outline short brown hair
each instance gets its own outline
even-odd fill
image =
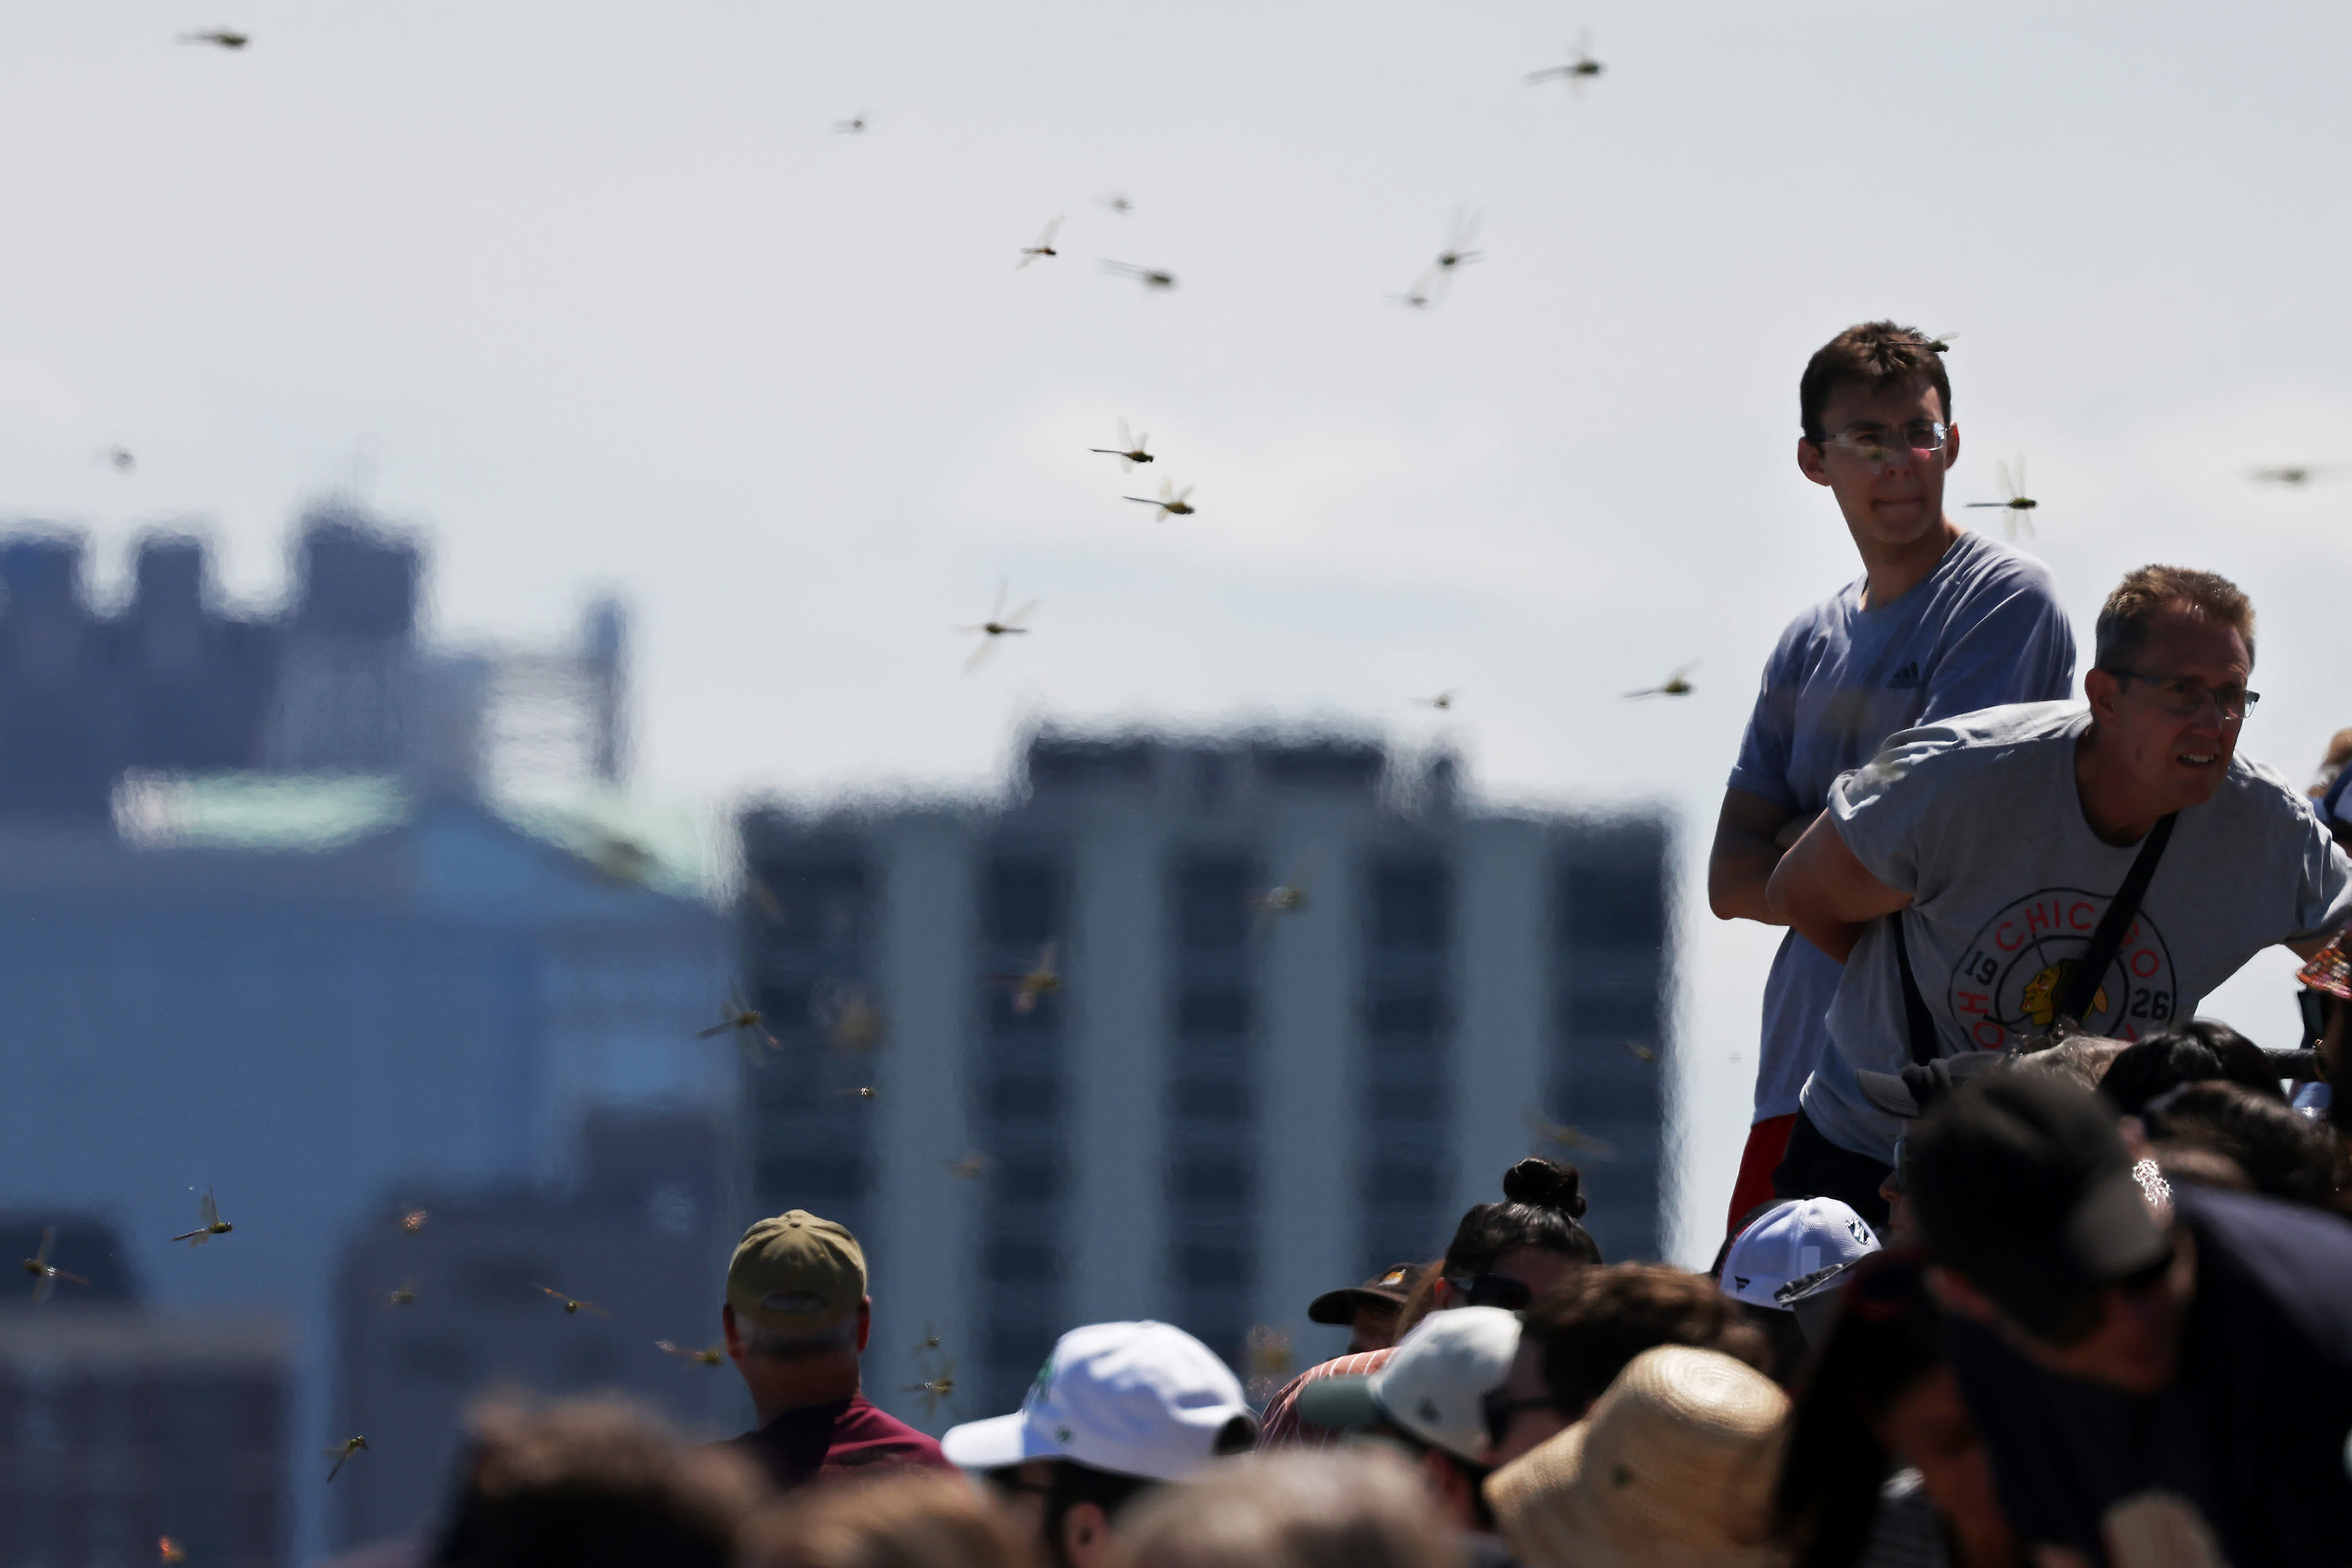
[[[1466,1561],[1460,1539],[1439,1516],[1416,1472],[1393,1452],[1360,1447],[1326,1453],[1289,1452],[1222,1462],[1193,1481],[1164,1489],[1118,1524],[1111,1546],[1118,1568],[1457,1568]]]
[[[1540,1344],[1540,1371],[1549,1393],[1571,1412],[1591,1405],[1637,1355],[1659,1345],[1678,1345],[1719,1351],[1760,1370],[1767,1370],[1772,1352],[1765,1338],[1714,1279],[1666,1265],[1622,1264],[1575,1270],[1538,1296],[1525,1311],[1522,1333]]]
[[[1805,438],[1820,443],[1827,433],[1822,428],[1822,412],[1832,394],[1842,385],[1862,384],[1874,389],[1924,380],[1937,392],[1945,423],[1952,420],[1952,392],[1941,355],[1919,330],[1880,320],[1851,326],[1815,352],[1808,363],[1800,383],[1801,426]]]
[[[2250,662],[2254,655],[2255,616],[2250,600],[2231,582],[2208,571],[2152,563],[2129,573],[2108,596],[2096,620],[2095,667],[2116,674],[2126,671],[2143,649],[2151,623],[2161,613],[2178,607],[2237,631],[2246,645]]]

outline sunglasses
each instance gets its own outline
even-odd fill
[[[1491,1445],[1498,1447],[1503,1444],[1517,1414],[1527,1410],[1548,1409],[1558,1410],[1573,1418],[1578,1411],[1567,1402],[1549,1394],[1513,1399],[1498,1387],[1481,1395],[1480,1405],[1486,1430]]]
[[[1496,1275],[1482,1273],[1473,1276],[1445,1276],[1445,1282],[1470,1305],[1499,1308],[1507,1310],[1518,1310],[1528,1307],[1532,1298],[1532,1289],[1523,1282]]]

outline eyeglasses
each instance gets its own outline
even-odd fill
[[[1489,1444],[1499,1447],[1504,1441],[1516,1415],[1522,1411],[1542,1409],[1557,1410],[1572,1416],[1579,1412],[1570,1403],[1549,1394],[1512,1399],[1502,1388],[1488,1391],[1481,1396],[1480,1404]]]
[[[1519,1280],[1486,1273],[1465,1277],[1445,1276],[1445,1283],[1465,1299],[1466,1305],[1496,1307],[1507,1310],[1518,1310],[1528,1306],[1532,1298],[1531,1288]]]
[[[1858,425],[1815,441],[1825,449],[1836,448],[1875,465],[1892,465],[1907,453],[1928,455],[1943,450],[1948,438],[1949,428],[1940,422],[1919,420],[1894,428],[1874,424]]]
[[[2120,681],[2137,679],[2148,684],[2158,705],[2174,714],[2186,717],[2199,714],[2209,699],[2215,703],[2217,714],[2223,721],[2243,720],[2260,700],[2260,695],[2239,683],[2214,688],[2192,677],[2160,677],[2132,670],[2111,671]]]

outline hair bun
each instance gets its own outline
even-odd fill
[[[1561,1211],[1573,1219],[1586,1213],[1587,1204],[1580,1192],[1581,1178],[1580,1169],[1532,1155],[1518,1162],[1505,1173],[1502,1184],[1506,1201]]]

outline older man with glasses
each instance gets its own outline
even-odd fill
[[[2053,703],[1997,708],[1896,734],[1874,762],[1836,782],[1825,811],[1773,871],[1768,895],[1798,932],[1845,967],[1828,1018],[1831,1047],[1801,1092],[1804,1120],[1880,1181],[1903,1123],[1867,1099],[1857,1078],[1975,1050],[2035,1049],[2078,1032],[2131,1040],[2189,1018],[2200,1000],[2264,947],[2280,942],[2308,957],[2352,916],[2352,862],[2315,818],[2310,802],[2276,773],[2237,753],[2240,731],[2252,709],[2253,610],[2241,591],[2211,573],[2157,564],[2129,574],[2102,608],[2084,706]]]

